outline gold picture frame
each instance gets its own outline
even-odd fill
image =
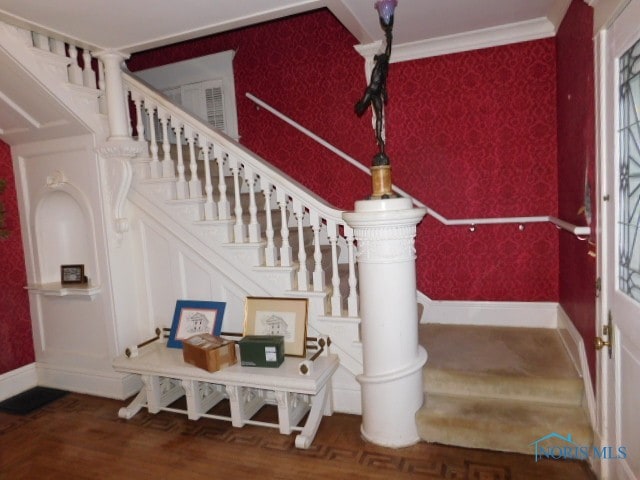
[[[252,297],[247,297],[245,303],[243,335],[280,335],[284,337],[285,356],[305,357],[306,353],[306,341],[308,310],[308,299],[304,298]]]

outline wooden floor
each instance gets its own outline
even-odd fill
[[[229,422],[207,419],[191,421],[176,413],[149,414],[144,410],[128,421],[117,418],[117,411],[125,402],[77,394],[70,394],[30,414],[22,416],[0,412],[0,480],[31,479],[204,479],[350,479],[449,479],[464,480],[595,479],[585,462],[544,459],[536,463],[534,457],[432,445],[423,443],[403,449],[387,449],[364,442],[359,435],[360,417],[341,414],[325,417],[312,447],[308,451],[294,448],[294,435],[280,435],[277,429],[253,426],[234,428]],[[267,407],[262,416],[274,415]]]

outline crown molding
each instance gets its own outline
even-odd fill
[[[391,58],[391,63],[407,61],[498,46],[551,37],[556,34],[556,26],[547,17],[541,17],[537,19],[468,32],[409,43],[394,45]],[[366,59],[370,59],[380,50],[381,40],[369,44],[359,45],[353,47]]]

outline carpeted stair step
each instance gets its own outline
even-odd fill
[[[419,434],[424,441],[465,447],[530,454],[535,454],[533,442],[552,433],[556,433],[563,436],[571,435],[572,440],[576,445],[587,446],[592,445],[592,432],[586,412],[581,408],[527,402],[427,394],[425,403],[416,415]],[[555,445],[568,446],[555,440]]]
[[[425,392],[449,395],[475,396],[487,398],[502,398],[554,404],[581,406],[583,399],[583,379],[579,376],[568,355],[557,331],[552,329],[427,324],[420,326],[420,339],[429,354],[429,359],[423,371]]]
[[[560,378],[546,378],[509,375],[499,375],[487,373],[473,373],[433,368],[424,368],[423,373],[425,390],[432,394],[472,396],[487,398],[519,400],[570,406],[581,406],[583,398],[583,381],[580,377],[566,379]]]
[[[429,358],[423,370],[425,403],[416,416],[419,435],[424,441],[466,447],[534,454],[531,443],[542,437],[554,433],[565,437],[570,434],[576,444],[588,446],[592,443],[592,432],[588,416],[584,406],[584,384],[567,353],[557,330],[549,329],[456,325],[423,324],[419,326],[420,342],[427,350]]]

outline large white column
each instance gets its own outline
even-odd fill
[[[416,226],[426,213],[426,209],[414,208],[410,199],[402,198],[356,201],[355,211],[343,214],[344,219],[353,229],[357,242],[362,343],[363,347],[363,374],[358,377],[362,393],[362,434],[369,442],[390,447],[401,447],[411,445],[419,441],[415,416],[423,401],[422,368],[427,359],[427,353],[418,343],[418,321],[415,266],[415,242]]]

